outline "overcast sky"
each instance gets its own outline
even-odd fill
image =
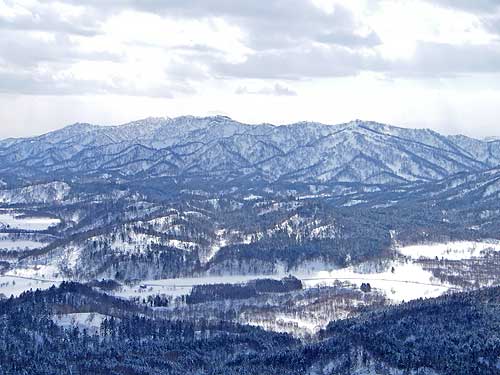
[[[0,137],[35,135],[73,123],[118,124],[149,116],[207,115],[224,114],[243,122],[253,123],[268,122],[279,124],[308,120],[334,124],[358,118],[402,126],[431,128],[448,134],[461,133],[478,137],[500,134],[500,0],[147,0],[0,0]]]

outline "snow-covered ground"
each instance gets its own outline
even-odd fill
[[[87,329],[89,334],[98,334],[99,332],[102,321],[108,317],[102,314],[96,313],[72,313],[66,314],[54,315],[52,319],[57,324],[65,328],[69,328],[78,327],[80,330]]]
[[[333,285],[336,280],[346,281],[359,286],[363,283],[369,283],[371,287],[383,292],[387,298],[395,302],[406,301],[419,298],[427,298],[436,297],[451,289],[451,285],[444,284],[434,278],[430,272],[423,270],[422,266],[412,262],[394,261],[387,264],[382,271],[375,269],[369,270],[369,267],[351,267],[339,269],[318,271],[314,273],[300,274],[295,275],[303,280],[305,287],[313,287],[319,285]]]
[[[246,319],[242,322],[245,324],[261,327],[265,329],[270,331],[292,333],[302,332],[310,334],[314,334],[324,327],[324,325],[317,324],[317,323],[307,319],[295,318],[282,314],[271,320],[262,320],[257,316],[254,317],[254,319]]]
[[[12,251],[16,250],[19,251],[27,249],[32,249],[41,248],[47,244],[42,242],[37,241],[20,239],[15,239],[9,238],[0,234],[0,250],[7,251]]]
[[[145,280],[134,286],[124,286],[121,291],[114,293],[116,296],[128,298],[139,296],[144,297],[149,295],[162,294],[173,296],[179,296],[189,294],[194,286],[198,285],[223,283],[234,284],[244,283],[259,278],[273,278],[278,279],[284,277],[284,274],[276,274],[274,275],[237,275],[196,277],[163,279],[157,280]]]
[[[16,229],[38,231],[45,230],[60,223],[60,219],[45,217],[23,217],[20,213],[13,211],[2,211],[0,214],[0,228],[5,227],[11,229]]]
[[[5,275],[24,278],[28,278],[48,280],[55,280],[62,281],[64,280],[59,278],[59,271],[57,267],[53,266],[41,265],[36,266],[21,268],[16,268],[10,271]]]
[[[500,252],[500,241],[493,240],[489,241],[478,242],[468,241],[460,241],[444,243],[440,243],[408,246],[399,248],[398,251],[402,254],[413,259],[421,259],[419,258],[433,259],[437,257],[439,259],[457,260],[470,259],[474,257],[479,257],[484,256],[486,252],[492,251],[496,252]]]
[[[210,261],[217,253],[221,248],[228,245],[228,241],[225,236],[226,232],[224,229],[220,229],[215,231],[216,238],[210,249],[210,250],[203,261],[206,263]]]
[[[24,291],[40,289],[41,290],[47,289],[54,285],[58,286],[63,280],[58,274],[57,268],[53,266],[35,266],[28,268],[20,268],[14,269],[0,276],[0,293],[7,297],[12,295],[16,297]]]
[[[60,282],[58,281],[46,281],[30,279],[23,278],[12,276],[4,276],[0,275],[0,294],[8,298],[12,295],[15,297],[26,291],[39,289],[42,290],[49,289],[53,285],[59,286]]]
[[[433,276],[430,271],[424,270],[422,265],[417,261],[423,257],[427,258],[468,259],[475,257],[479,257],[490,251],[500,251],[500,241],[485,241],[483,242],[457,242],[437,244],[408,246],[399,248],[399,252],[407,257],[406,259],[388,260],[339,269],[321,262],[309,262],[296,269],[288,271],[283,267],[279,267],[278,272],[272,275],[230,275],[195,277],[155,280],[145,280],[130,286],[125,286],[119,291],[113,294],[123,298],[144,297],[151,295],[162,294],[175,297],[188,294],[194,285],[225,283],[244,283],[254,279],[263,278],[269,278],[280,279],[290,274],[302,280],[305,287],[312,288],[321,285],[333,285],[338,281],[348,281],[353,284],[359,286],[363,283],[369,283],[372,288],[385,294],[387,298],[395,303],[420,298],[436,297],[450,290],[456,289],[453,285],[444,283]],[[59,277],[57,267],[38,266],[33,268],[16,269],[9,271],[8,275],[2,277],[0,283],[15,281],[15,286],[12,282],[0,287],[0,293],[10,296],[31,288],[50,287],[53,283],[62,281]],[[50,280],[42,281],[23,279],[18,278],[26,278]]]
[[[309,288],[321,285],[334,285],[337,280],[346,281],[359,286],[363,283],[370,283],[371,287],[383,292],[387,297],[395,302],[407,301],[413,299],[438,296],[451,289],[451,285],[443,284],[432,276],[430,272],[423,270],[421,265],[411,262],[396,261],[386,264],[383,271],[368,267],[350,267],[341,269],[327,268],[311,270],[303,268],[290,272],[281,271],[272,275],[247,275],[215,276],[152,280],[144,281],[137,285],[124,288],[115,295],[122,297],[129,297],[162,294],[177,296],[189,294],[194,285],[225,283],[234,284],[241,283],[260,278],[269,278],[280,279],[290,274],[302,280],[305,287]]]

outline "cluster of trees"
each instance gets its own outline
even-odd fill
[[[286,293],[302,289],[303,287],[301,280],[297,279],[298,278],[292,276],[288,276],[280,280],[270,279],[257,279],[250,282],[249,284],[254,286],[258,294],[259,293]]]
[[[199,285],[193,286],[191,293],[186,298],[186,304],[194,304],[207,302],[220,300],[245,299],[256,297],[257,293],[255,287],[247,284],[243,285],[237,284],[209,284],[205,285]]]
[[[98,293],[87,286],[73,283],[63,283],[60,288],[24,293],[18,298],[11,298],[0,302],[0,331],[2,335],[0,342],[0,374],[7,374],[103,374],[180,374],[215,373],[222,371],[241,355],[260,355],[272,349],[283,350],[297,346],[299,342],[287,335],[267,332],[261,329],[222,321],[198,320],[194,321],[154,319],[147,310],[141,309],[128,302]],[[65,329],[57,325],[52,318],[55,311],[87,311],[97,307],[109,317],[102,321],[98,334],[90,334],[87,330],[76,327]]]
[[[257,328],[218,320],[182,319],[169,320],[155,315],[147,308],[97,292],[89,286],[73,283],[63,283],[60,288],[24,293],[19,297],[0,301],[0,374],[48,374],[61,373],[84,374],[200,374],[277,374],[298,375],[314,371],[319,374],[348,374],[373,367],[396,374],[408,373],[454,375],[497,375],[500,355],[500,288],[491,288],[473,292],[445,296],[431,300],[419,300],[398,306],[385,307],[363,314],[357,318],[333,322],[313,341],[303,344],[287,335],[267,332]],[[108,316],[102,323],[98,334],[91,334],[85,329],[75,327],[65,330],[53,321],[54,313],[85,312],[100,312]]]
[[[197,285],[193,287],[189,295],[186,296],[186,303],[190,305],[200,303],[224,300],[235,300],[252,298],[264,293],[287,293],[302,289],[302,282],[293,276],[289,276],[281,280],[267,279],[257,279],[244,284],[211,284]]]
[[[337,346],[346,347],[344,337],[349,338],[351,347],[361,347],[379,361],[404,370],[429,368],[440,374],[459,375],[475,374],[490,375],[499,374],[500,342],[500,287],[495,287],[472,292],[447,295],[434,299],[413,301],[405,304],[368,313],[357,319],[333,322],[319,336]]]

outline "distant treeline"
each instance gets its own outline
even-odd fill
[[[248,299],[264,293],[285,293],[302,289],[302,282],[293,276],[289,276],[280,280],[268,279],[259,279],[251,281],[245,284],[220,284],[200,285],[194,286],[190,294],[186,298],[186,304],[194,304],[220,300],[225,300]]]

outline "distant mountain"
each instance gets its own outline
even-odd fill
[[[47,274],[61,273],[67,277],[85,280],[104,277],[118,279],[149,279],[210,274],[274,273],[279,269],[291,270],[313,261],[340,267],[389,256],[394,242],[410,244],[431,241],[500,239],[500,142],[479,140],[462,136],[444,136],[430,130],[407,129],[358,120],[336,126],[304,122],[284,126],[243,124],[222,116],[198,118],[189,116],[172,119],[150,118],[119,126],[101,126],[77,124],[38,137],[0,141],[0,210],[9,219],[10,211],[61,219],[60,223],[41,232],[9,230],[8,239],[21,234],[26,239],[40,239],[40,247],[2,255],[9,268],[48,265]]]
[[[202,117],[185,116],[172,119],[150,118],[119,126],[98,126],[87,124],[76,124],[38,137],[0,141],[0,178],[10,185],[23,185],[35,179],[41,182],[76,180],[105,177],[109,179],[130,180],[170,177],[181,180],[202,179],[216,181],[233,181],[242,179],[247,182],[323,184],[340,183],[395,184],[417,181],[436,181],[460,172],[476,172],[500,165],[500,143],[457,136],[444,136],[433,131],[408,129],[358,120],[338,125],[303,122],[283,126],[243,124],[224,116]]]
[[[250,374],[273,375],[333,374],[452,375],[498,375],[500,344],[498,329],[500,322],[500,289],[495,287],[467,293],[461,293],[365,311],[359,317],[334,321],[310,341],[303,342],[283,333],[267,332],[258,327],[241,325],[218,319],[208,319],[212,311],[208,310],[202,318],[195,319],[181,315],[174,320],[166,319],[164,310],[144,306],[99,292],[87,285],[63,282],[60,287],[42,291],[29,291],[17,298],[0,300],[1,324],[5,341],[0,368],[6,374],[52,374],[73,368],[68,373],[91,374],[163,374],[180,375],[209,374]],[[267,307],[255,306],[254,314],[265,313]],[[96,334],[88,334],[92,327]]]

